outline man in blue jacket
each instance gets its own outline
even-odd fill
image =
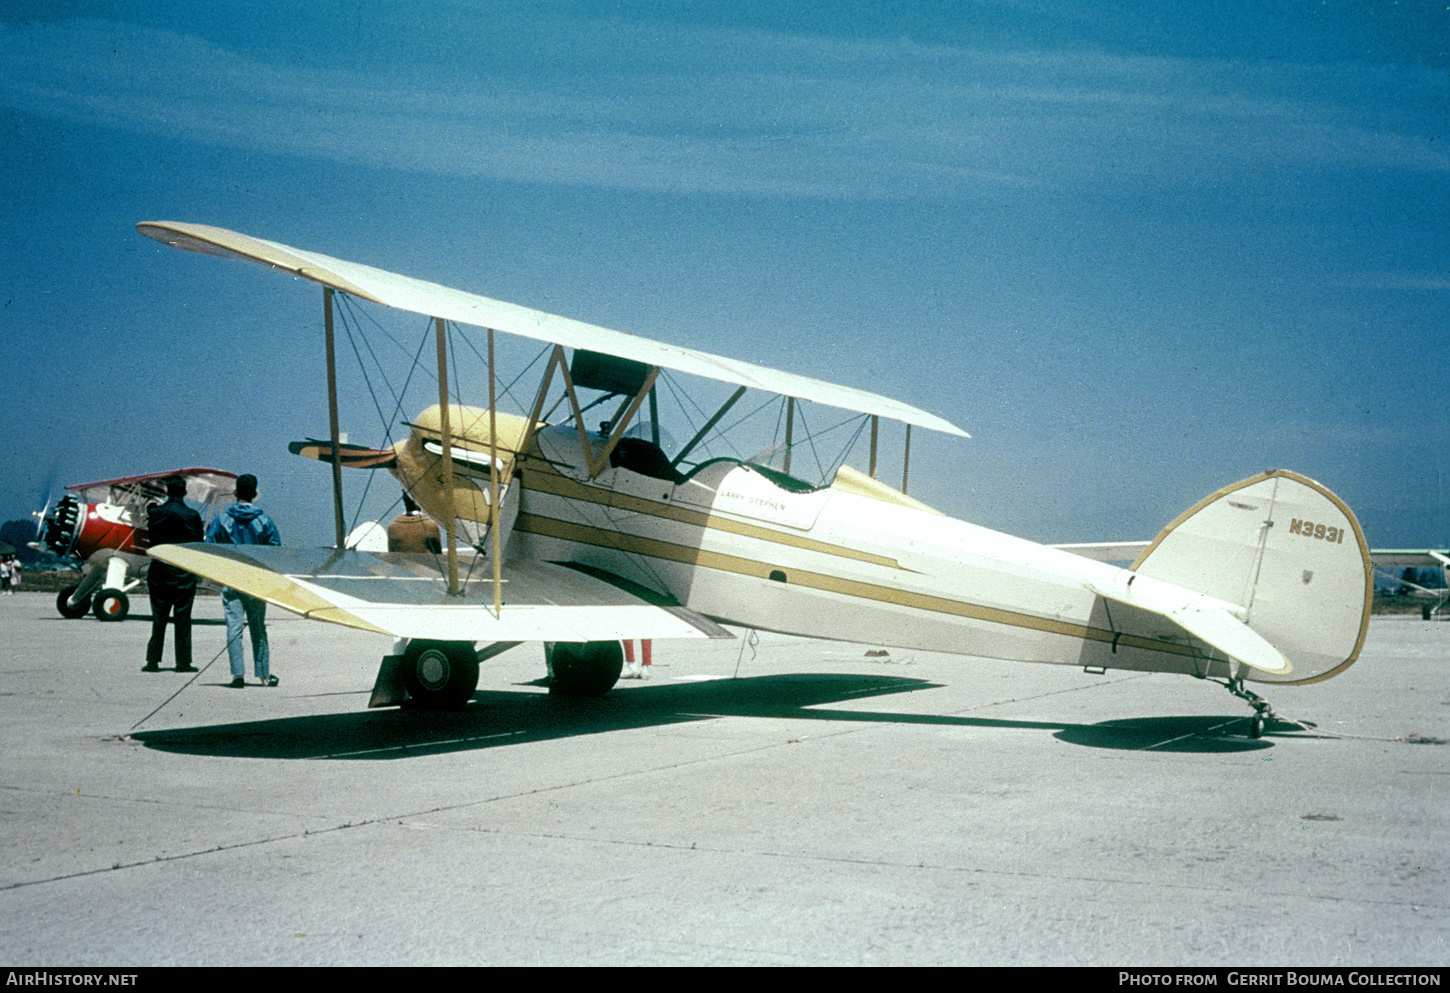
[[[228,639],[227,645],[232,676],[231,688],[244,688],[245,661],[241,635],[244,624],[250,629],[255,675],[263,686],[277,686],[278,678],[270,673],[268,641],[265,624],[265,601],[243,595],[229,588],[223,588],[222,594]],[[257,480],[253,474],[242,474],[236,481],[236,502],[214,517],[207,531],[206,540],[214,543],[268,545],[281,545],[279,532],[268,515],[253,503],[257,495]]]

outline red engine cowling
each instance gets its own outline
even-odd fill
[[[144,522],[137,522],[130,507],[109,503],[85,503],[69,493],[57,505],[53,513],[47,517],[42,526],[41,541],[47,549],[61,556],[73,556],[84,559],[102,548],[143,555],[147,546]]]

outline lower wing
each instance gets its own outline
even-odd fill
[[[485,642],[552,641],[576,642],[643,639],[734,637],[722,627],[685,607],[655,603],[602,577],[555,563],[528,561],[504,563],[502,570],[502,610],[495,616],[492,574],[469,580],[462,595],[450,595],[433,555],[376,553],[347,550],[204,544],[161,545],[150,550],[150,556],[305,617],[403,638]]]

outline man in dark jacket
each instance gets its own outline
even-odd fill
[[[250,629],[255,675],[262,686],[277,686],[278,678],[270,673],[269,649],[265,621],[265,601],[244,595],[225,587],[222,594],[227,629],[229,661],[233,678],[231,688],[244,688],[245,657],[241,638],[244,625]],[[236,502],[212,519],[205,540],[215,543],[265,545],[281,545],[279,532],[269,516],[253,502],[257,495],[257,479],[250,473],[237,477]]]
[[[195,672],[192,659],[191,618],[196,588],[196,576],[161,561],[153,560],[148,567],[148,589],[153,619],[143,671],[152,672],[158,671],[164,645],[166,624],[170,618],[174,625],[174,647],[177,672]],[[201,516],[183,502],[188,486],[182,477],[174,476],[166,480],[167,502],[148,508],[148,546],[153,547],[164,544],[199,542],[204,538]]]

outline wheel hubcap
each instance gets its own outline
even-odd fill
[[[442,652],[430,649],[419,655],[416,665],[416,672],[419,683],[425,688],[431,691],[443,689],[447,684],[450,671],[450,665],[447,656]]]

